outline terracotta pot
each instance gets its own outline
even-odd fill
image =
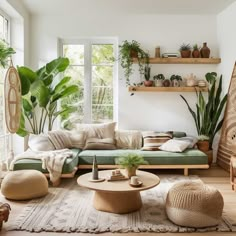
[[[132,176],[136,176],[136,169],[138,168],[134,167],[129,167],[131,168],[126,168],[126,173],[128,178],[131,178]]]
[[[207,140],[199,140],[197,143],[197,145],[198,149],[204,152],[210,151],[209,150],[209,141]]]
[[[163,86],[165,87],[169,87],[171,83],[170,80],[166,79],[163,81]]]
[[[191,55],[191,51],[189,50],[183,50],[185,51],[180,51],[182,59],[183,58],[189,58]]]
[[[203,47],[201,48],[200,53],[202,58],[209,58],[210,56],[210,50],[207,46],[207,45],[206,41],[204,44],[203,42]]]
[[[192,57],[195,58],[199,58],[200,56],[200,51],[198,50],[193,50],[192,53]]]
[[[131,49],[130,52],[130,57],[133,58],[137,58],[138,56],[138,55],[137,51]]]
[[[144,83],[145,86],[148,87],[152,87],[153,83],[153,81],[151,80],[145,80]]]

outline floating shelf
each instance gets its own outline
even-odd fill
[[[221,63],[221,58],[150,58],[149,61],[150,64],[217,64]],[[134,63],[137,63],[137,59],[134,59]]]
[[[199,86],[191,87],[149,87],[139,86],[141,87],[130,86],[129,88],[129,92],[194,92],[199,91],[206,92],[208,91],[208,87],[197,87]]]

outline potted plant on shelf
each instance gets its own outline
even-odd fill
[[[127,86],[130,85],[130,76],[131,76],[133,72],[133,68],[132,68],[134,60],[137,60],[139,68],[139,71],[141,75],[145,73],[144,72],[145,65],[149,59],[149,54],[145,52],[137,41],[133,40],[130,42],[129,43],[126,39],[120,46],[119,44],[119,59],[121,66],[124,70],[124,74],[126,79],[126,84]]]
[[[201,91],[196,92],[197,97],[196,110],[192,109],[186,99],[181,95],[180,95],[186,104],[194,120],[197,131],[200,140],[204,138],[204,140],[209,143],[209,150],[212,151],[212,144],[215,136],[217,132],[221,129],[223,123],[223,119],[220,119],[221,115],[226,103],[227,99],[227,94],[222,97],[221,95],[222,91],[222,76],[221,74],[219,81],[217,77],[217,73],[213,72],[205,74],[206,79],[209,84],[207,96],[207,100],[203,95]]]
[[[191,55],[191,46],[188,44],[183,43],[180,47],[179,50],[181,54],[181,57],[184,58],[189,58]]]
[[[194,44],[193,46],[192,57],[195,58],[199,58],[200,56],[200,49],[197,44]]]
[[[57,117],[63,115],[68,114],[75,111],[77,109],[73,106],[69,105],[64,108],[59,109],[57,104],[61,99],[77,93],[79,91],[79,87],[76,85],[70,85],[69,82],[72,77],[66,77],[56,80],[56,76],[63,73],[69,65],[69,59],[60,57],[48,63],[37,71],[33,71],[29,68],[21,66],[17,68],[20,77],[22,88],[22,107],[20,127],[17,132],[17,134],[23,137],[27,136],[30,133],[34,134],[38,134],[52,130],[53,125]]]
[[[148,63],[147,65],[146,63],[144,70],[144,76],[145,80],[144,81],[144,85],[147,87],[152,87],[153,83],[153,82],[154,81],[150,80],[151,74],[150,76],[151,68]]]
[[[145,159],[141,156],[137,154],[133,154],[132,153],[124,155],[118,158],[118,164],[122,167],[126,169],[127,174],[128,178],[129,178],[136,175],[136,170],[138,169],[139,165],[144,164],[148,164],[148,162],[144,160]]]
[[[163,85],[163,81],[165,80],[165,76],[163,74],[160,74],[153,76],[153,79],[155,83],[156,88],[157,87],[162,87]]]
[[[172,86],[175,87],[179,87],[180,85],[180,81],[182,81],[182,77],[179,75],[175,75],[173,74],[170,78],[171,83],[172,81]]]

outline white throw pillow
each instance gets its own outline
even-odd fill
[[[173,139],[172,139],[168,141],[163,144],[158,148],[161,150],[171,152],[183,152],[189,145],[189,141],[184,141]]]
[[[86,138],[101,138],[99,139],[108,138],[114,138],[114,134],[116,123],[117,122],[110,122],[112,123],[94,124],[76,124],[76,130],[80,132],[82,131],[86,132]]]
[[[119,149],[140,149],[142,146],[142,134],[140,131],[136,130],[117,130],[115,131],[115,135],[116,147]]]
[[[33,134],[30,134],[29,138],[28,143],[29,148],[33,151],[46,151],[55,150],[54,146],[52,144],[49,139],[48,135],[46,134],[41,134],[37,135]]]
[[[185,141],[189,142],[189,144],[188,148],[194,148],[194,147],[196,144],[198,140],[196,137],[192,136],[185,136],[187,137],[173,138],[176,140]]]

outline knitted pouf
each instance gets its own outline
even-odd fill
[[[17,200],[24,200],[31,199],[44,196],[48,193],[48,182],[46,178],[40,171],[34,170],[19,170],[17,171],[12,171],[7,174],[4,178],[1,185],[1,191],[4,196],[8,199]]]
[[[181,182],[174,185],[169,191],[167,195],[166,202],[166,212],[169,219],[174,223],[181,226],[201,228],[201,227],[205,227],[214,226],[218,224],[221,218],[224,203],[223,198],[221,194],[218,190],[213,187],[204,184],[200,182]]]

